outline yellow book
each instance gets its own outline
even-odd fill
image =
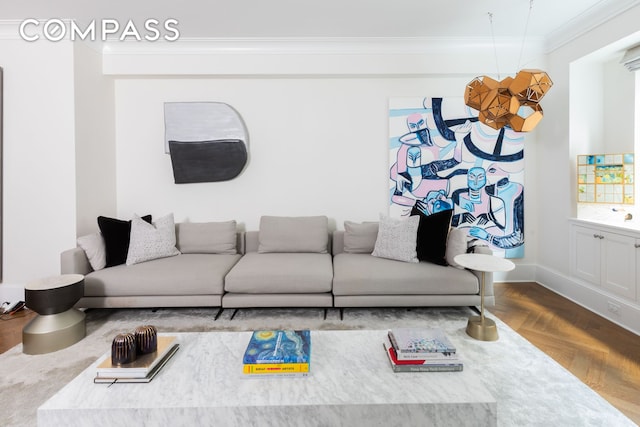
[[[270,374],[293,373],[309,373],[309,363],[259,363],[257,364],[243,364],[243,373],[252,375],[259,374]]]

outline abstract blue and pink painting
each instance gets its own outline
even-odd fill
[[[478,122],[477,112],[465,105],[462,97],[439,98],[419,97],[397,97],[389,100],[389,199],[391,216],[408,216],[415,207],[427,215],[453,208],[452,226],[466,230],[470,239],[477,239],[491,248],[496,255],[508,258],[524,257],[524,135],[506,127],[496,130]]]

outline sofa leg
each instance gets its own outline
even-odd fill
[[[324,311],[324,316],[323,320],[326,320],[327,316],[327,311],[329,310],[325,308]]]
[[[217,312],[214,318],[214,322],[215,321],[219,318],[222,313],[224,309],[221,307],[220,307]]]
[[[235,308],[230,318],[230,320],[234,320],[233,319],[238,311],[237,307],[236,310]]]
[[[342,322],[344,315],[344,309],[342,308],[340,308],[340,319]]]

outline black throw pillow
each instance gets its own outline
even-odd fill
[[[131,220],[127,221],[102,216],[98,216],[97,222],[105,243],[106,259],[106,268],[126,263],[130,240]],[[140,218],[149,223],[152,223],[152,215],[147,215]]]
[[[444,266],[448,265],[445,257],[448,234],[450,226],[453,210],[446,210],[428,215],[418,207],[414,206],[410,215],[419,215],[420,217],[417,235],[417,243],[416,247],[418,260],[423,261],[427,261]]]

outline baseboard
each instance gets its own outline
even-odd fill
[[[0,303],[7,301],[11,302],[16,301],[24,301],[25,297],[24,286],[19,284],[2,283],[0,286]]]
[[[499,272],[493,273],[493,279],[494,283],[507,282],[534,282],[536,275],[536,265],[532,264],[517,264],[514,270],[507,272]]]
[[[544,267],[538,266],[536,270],[536,282],[543,286],[606,319],[640,336],[640,305],[633,303],[593,285]]]

